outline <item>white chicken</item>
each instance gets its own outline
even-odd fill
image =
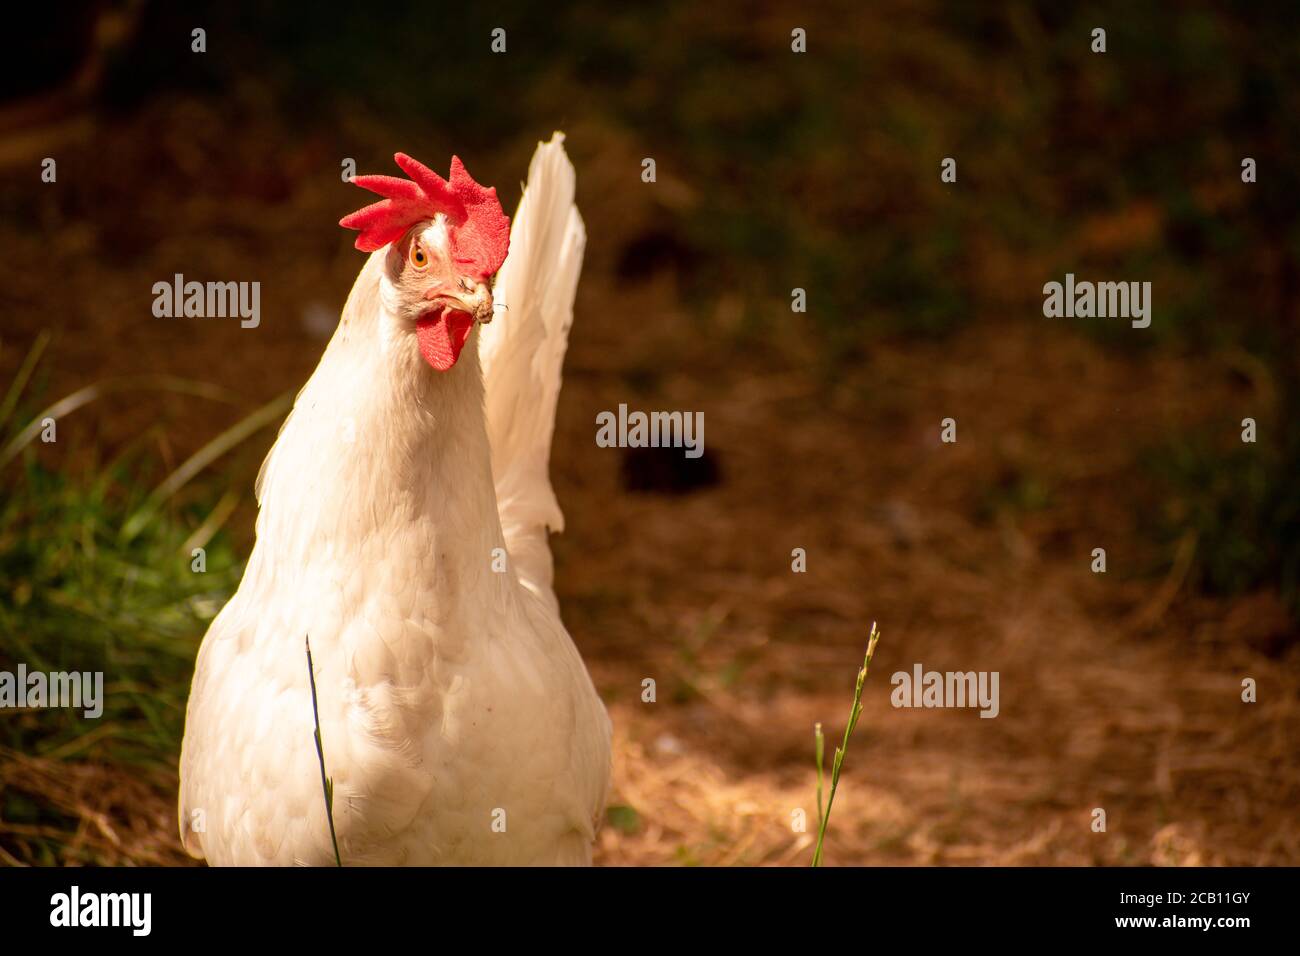
[[[311,645],[326,769],[333,782],[333,813],[342,864],[586,865],[610,777],[610,727],[606,712],[558,612],[547,533],[564,522],[547,475],[554,417],[586,234],[574,199],[574,173],[558,134],[538,149],[511,229],[492,190],[477,186],[454,157],[449,181],[400,153],[397,161],[412,178],[357,177],[357,183],[388,198],[342,220],[360,231],[356,246],[370,251],[319,366],[301,391],[258,477],[257,539],[239,588],[208,630],[197,657],[181,757],[180,828],[187,851],[218,865],[333,865],[335,859],[317,755],[304,637]]]

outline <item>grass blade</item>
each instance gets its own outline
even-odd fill
[[[197,396],[233,404],[239,402],[239,396],[222,388],[204,383],[172,376],[158,375],[154,376],[134,376],[108,380],[83,387],[42,410],[0,450],[0,469],[9,463],[41,430],[44,418],[60,418],[110,393],[129,390],[157,390]],[[22,370],[11,388],[6,403],[12,398],[16,402],[18,385],[23,379]],[[0,414],[0,427],[4,421],[6,411]]]
[[[841,745],[836,748],[833,760],[831,782],[824,815],[821,811],[821,787],[823,756],[823,739],[819,723],[816,730],[817,746],[819,828],[811,867],[822,866],[824,841],[832,805],[837,791],[843,761],[847,751],[848,743],[862,713],[861,699],[865,681],[880,634],[873,621],[863,665],[857,675],[853,703]]]
[[[292,394],[284,393],[258,409],[217,436],[183,463],[156,488],[141,507],[124,523],[120,537],[123,542],[129,542],[146,526],[163,503],[206,467],[259,430],[281,417],[291,404]]]
[[[16,406],[23,390],[50,340],[51,334],[45,330],[37,337],[19,369],[0,406],[0,426],[2,428]]]
[[[822,827],[823,815],[824,756],[824,735],[821,722],[816,722],[815,727],[815,750],[817,770],[817,817],[819,833]]]
[[[308,635],[305,640],[315,728],[314,737],[317,750],[330,833],[337,867],[342,867],[341,858],[338,846],[332,809],[333,799],[333,780],[327,775],[320,727],[314,671]]]

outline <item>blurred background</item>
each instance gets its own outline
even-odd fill
[[[878,4],[676,3],[615,13],[594,4],[316,5],[293,12],[209,4],[75,3],[14,33],[21,55],[5,64],[0,129],[0,670],[104,670],[107,708],[99,721],[57,710],[0,712],[0,864],[184,864],[175,826],[176,761],[193,658],[207,624],[236,585],[253,537],[253,478],[292,396],[314,368],[363,259],[336,220],[369,200],[341,179],[341,162],[389,174],[396,149],[444,169],[453,152],[513,210],[534,144],[564,129],[589,237],[551,464],[568,530],[553,540],[563,615],[615,720],[614,793],[596,854],[599,864],[807,864],[813,837],[790,826],[797,808],[815,820],[814,722],[839,739],[872,620],[883,630],[827,840],[827,864],[1299,864],[1300,581],[1300,32],[1283,6],[1191,3],[1178,14],[1117,4],[884,2]],[[595,414],[619,406],[704,412],[707,457],[631,453],[594,445]],[[891,708],[889,675],[919,661],[928,669],[999,671],[1002,713]],[[1042,317],[1042,285],[1065,276],[1153,283],[1153,323]],[[261,322],[154,318],[152,283],[186,279],[261,282]],[[57,442],[31,441],[46,414],[57,419]],[[191,548],[206,548],[207,573],[191,572]],[[943,158],[957,159],[957,183],[939,181]],[[958,421],[955,445],[938,440],[945,417]],[[657,703],[640,702],[643,678],[658,681]],[[1090,52],[1094,27],[1107,30],[1107,53]],[[1258,703],[1242,703],[1242,679],[1257,681]],[[807,53],[791,52],[793,28],[807,30]],[[1242,183],[1242,158],[1256,160],[1258,182]],[[490,52],[493,28],[506,29],[506,53]],[[806,289],[807,313],[791,312],[793,288]],[[1245,417],[1258,421],[1258,442],[1240,440]],[[791,572],[792,549],[806,549],[807,572]],[[57,182],[40,181],[44,158],[57,160]],[[1107,810],[1107,833],[1091,832],[1095,807]],[[206,53],[191,51],[193,28],[206,30]]]

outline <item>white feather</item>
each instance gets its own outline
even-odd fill
[[[499,316],[481,332],[480,352],[486,386],[486,411],[500,517],[510,555],[522,582],[554,606],[553,571],[547,531],[563,531],[563,516],[549,480],[549,461],[563,362],[573,315],[573,305],[585,247],[585,228],[574,202],[575,172],[563,149],[564,135],[557,132],[549,143],[539,144],[530,165],[528,183],[512,225],[509,255],[497,278],[494,290]]]

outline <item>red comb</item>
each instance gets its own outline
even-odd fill
[[[452,156],[450,182],[404,153],[397,153],[394,158],[400,168],[410,176],[410,180],[381,175],[355,176],[355,184],[386,198],[340,219],[341,227],[360,230],[355,243],[357,249],[368,252],[374,251],[398,239],[414,224],[443,213],[448,219],[452,259],[459,270],[485,279],[497,271],[505,259],[509,242],[509,222],[497,198],[495,188],[484,188],[470,177],[458,157]]]

